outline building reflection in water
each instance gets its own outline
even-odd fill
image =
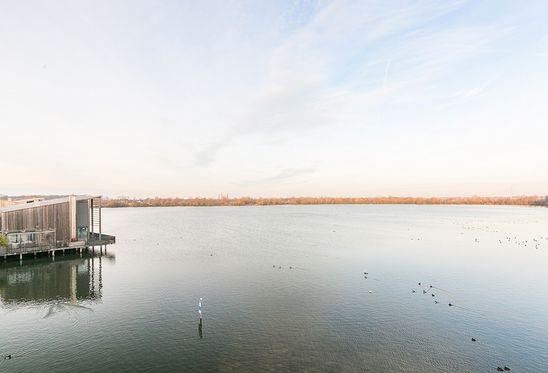
[[[102,266],[105,261],[114,261],[115,257],[111,254],[99,255],[89,254],[82,257],[75,255],[58,256],[54,262],[46,258],[26,261],[22,263],[9,262],[0,264],[0,298],[2,305],[8,307],[27,304],[31,305],[62,303],[77,305],[80,301],[95,302],[102,298]]]

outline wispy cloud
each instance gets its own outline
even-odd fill
[[[371,120],[371,109],[378,111],[387,99],[396,100],[416,99],[418,94],[426,95],[425,89],[441,75],[449,72],[457,64],[481,53],[488,53],[491,44],[505,32],[492,25],[481,27],[453,26],[440,30],[433,30],[429,23],[463,6],[466,1],[456,1],[432,4],[427,2],[399,7],[382,1],[358,3],[354,2],[335,1],[321,10],[269,52],[265,83],[235,122],[226,127],[222,135],[196,152],[193,164],[200,167],[212,165],[218,154],[237,138],[253,136],[257,142],[263,136],[276,136],[280,139],[306,135],[307,131],[324,126],[344,126]],[[382,68],[374,65],[375,61],[384,61]],[[334,75],[347,77],[334,81]]]
[[[316,172],[318,168],[312,167],[302,167],[298,168],[285,168],[281,169],[275,173],[267,176],[251,179],[240,183],[236,183],[237,185],[246,186],[252,186],[266,184],[278,184],[292,181],[299,178],[303,176],[312,174]]]
[[[262,179],[262,181],[268,182],[279,181],[283,181],[294,178],[300,176],[310,174],[316,172],[316,168],[312,168],[288,168],[280,170],[277,174]]]

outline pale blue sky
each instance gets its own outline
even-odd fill
[[[99,193],[110,196],[216,196],[220,194],[260,196],[493,195],[548,194],[548,2],[544,1],[275,1],[5,1],[0,2],[0,193]]]

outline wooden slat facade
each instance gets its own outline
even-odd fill
[[[19,210],[2,212],[0,219],[0,227],[5,231],[21,231],[26,230],[30,231],[37,230],[54,230],[58,247],[69,245],[71,239],[70,224],[70,210],[68,201],[62,203],[35,207]]]

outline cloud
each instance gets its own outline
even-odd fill
[[[227,137],[219,141],[212,143],[201,149],[194,154],[194,159],[192,165],[196,167],[207,167],[213,163],[219,151],[230,142],[230,138]]]
[[[261,180],[265,182],[284,181],[290,179],[300,176],[316,172],[316,168],[308,167],[310,168],[288,168],[280,170],[277,174],[269,177],[264,178]]]
[[[234,183],[235,185],[244,186],[250,186],[267,184],[276,183],[282,183],[287,182],[305,175],[309,175],[317,172],[317,167],[301,167],[299,168],[284,168],[272,175],[254,179],[239,183]]]

